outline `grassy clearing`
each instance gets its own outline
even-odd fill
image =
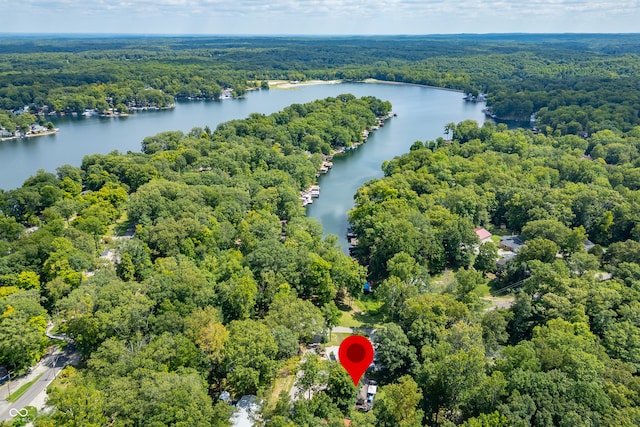
[[[267,395],[265,405],[268,408],[273,408],[276,404],[282,392],[289,392],[293,386],[295,379],[295,375],[297,371],[298,365],[301,359],[298,355],[286,361],[281,369],[279,370],[273,386],[271,390]]]
[[[383,302],[376,299],[371,295],[364,295],[355,302],[356,309],[353,316],[355,320],[360,321],[363,327],[372,328],[378,328],[384,321],[384,317],[380,311],[383,304]]]
[[[377,300],[371,295],[362,295],[357,299],[353,300],[350,305],[344,302],[338,306],[341,311],[341,317],[339,321],[338,326],[354,328],[377,328],[383,321],[383,317],[379,310],[383,303]]]
[[[69,365],[67,365],[56,377],[49,385],[47,389],[48,391],[54,389],[61,391],[71,386],[71,382],[70,379],[78,374],[75,368]]]
[[[129,228],[130,220],[128,216],[128,212],[125,210],[120,217],[116,221],[115,223],[109,226],[108,231],[109,235],[118,236],[125,236]]]
[[[454,271],[450,270],[446,270],[438,275],[432,277],[432,279],[430,283],[431,291],[436,294],[441,294],[447,291],[447,290],[452,284],[454,280]]]
[[[494,227],[492,231],[491,230],[492,235],[492,239],[495,243],[495,240],[496,236],[498,241],[501,236],[509,236],[513,234],[512,230],[507,229],[509,228],[504,228]]]
[[[349,311],[343,311],[341,315],[341,317],[338,324],[339,326],[348,327],[354,328],[362,326],[362,322],[354,318],[355,312],[351,310]]]
[[[23,396],[34,383],[38,381],[43,374],[41,373],[34,379],[24,384],[20,387],[13,393],[7,397],[7,401],[12,403],[17,401],[19,398]]]
[[[331,340],[328,341],[325,345],[326,347],[333,346],[339,346],[342,341],[346,338],[352,334],[348,333],[337,333],[333,332],[335,333],[331,333]]]
[[[477,286],[473,291],[473,293],[477,295],[478,297],[482,297],[489,296],[490,294],[490,288],[488,284],[482,284],[484,285]]]
[[[378,311],[383,304],[382,301],[378,300],[372,295],[364,295],[356,300],[355,303],[357,309],[362,312],[373,313]]]

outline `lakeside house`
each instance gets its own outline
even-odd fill
[[[589,240],[588,239],[584,241],[583,246],[584,250],[587,251],[588,251],[595,247],[595,244]]]
[[[501,237],[499,245],[498,254],[500,258],[496,261],[498,266],[503,266],[509,261],[515,258],[520,249],[525,245],[524,239],[518,235],[512,235],[510,236],[505,236]]]
[[[223,89],[221,94],[220,99],[232,99],[233,97],[233,89],[229,88],[224,88],[226,89]]]
[[[45,127],[38,124],[32,124],[30,127],[30,132],[33,133],[40,133],[49,131],[49,129]]]
[[[87,117],[92,117],[100,115],[97,109],[85,109],[83,113],[82,112],[82,116]]]
[[[24,107],[14,110],[12,110],[12,113],[17,116],[22,114],[30,112],[29,111],[29,106],[24,106]]]
[[[13,133],[5,128],[0,128],[0,138],[20,138],[24,137],[44,134],[53,133],[57,131],[57,129],[50,129],[46,127],[39,124],[31,124],[28,131],[24,132],[16,129]]]
[[[473,102],[486,102],[487,100],[487,94],[483,93],[480,93],[476,95],[469,93],[462,98],[466,101]]]

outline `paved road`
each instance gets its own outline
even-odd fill
[[[79,354],[75,349],[74,344],[69,344],[63,353],[58,351],[49,356],[44,357],[38,365],[26,376],[12,381],[8,384],[4,384],[0,389],[0,421],[8,421],[14,418],[13,414],[27,406],[33,406],[40,410],[45,406],[46,398],[46,387],[54,380],[56,375],[68,364],[77,364],[79,361]],[[42,374],[39,378],[18,401],[12,403],[5,401],[8,395],[9,387],[13,393],[23,384],[33,380]]]

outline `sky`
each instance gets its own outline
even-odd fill
[[[637,33],[640,16],[640,0],[416,0],[0,0],[1,33],[103,33],[168,34],[280,34],[336,35],[341,34],[449,34],[472,33]]]

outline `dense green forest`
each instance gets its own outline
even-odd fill
[[[257,115],[219,125],[215,131],[195,129],[188,134],[166,132],[143,140],[143,153],[86,156],[81,167],[61,166],[56,174],[40,172],[20,188],[2,193],[0,228],[0,363],[18,376],[35,363],[50,344],[44,333],[49,319],[73,340],[86,361],[86,369],[64,371],[62,382],[49,393],[57,412],[38,421],[40,426],[98,426],[110,422],[114,425],[226,425],[231,410],[227,403],[212,404],[223,389],[238,397],[270,386],[282,362],[298,354],[298,344],[308,342],[334,324],[335,301],[350,293],[356,294],[366,279],[366,270],[343,253],[334,239],[321,240],[322,230],[318,223],[305,217],[299,193],[315,181],[323,153],[361,140],[363,131],[378,123],[377,116],[389,113],[390,104],[371,97],[357,99],[350,94],[302,105],[293,105],[271,116]],[[114,250],[115,266],[98,255],[106,245]],[[134,229],[134,237],[113,237],[113,231]],[[338,382],[350,381],[344,371],[336,371]]]
[[[487,93],[489,110],[499,118],[529,121],[531,113],[537,113],[537,126],[546,133],[579,134],[614,128],[625,132],[639,124],[640,100],[638,95],[640,62],[640,35],[572,35],[512,35],[341,37],[210,37],[51,38],[12,37],[0,40],[0,109],[13,110],[29,105],[33,112],[79,113],[86,109],[127,112],[130,108],[168,106],[177,98],[218,99],[225,88],[232,89],[233,96],[242,96],[248,88],[262,86],[270,79],[302,80],[311,78],[357,80],[372,78],[389,81],[423,84],[462,90],[470,94]]]
[[[268,401],[278,371],[302,369],[305,387],[322,391],[291,403],[287,392],[262,409],[264,422],[270,426],[342,425],[345,417],[357,426],[463,425],[468,426],[632,426],[640,423],[640,355],[638,206],[640,127],[623,134],[604,130],[585,140],[574,135],[554,136],[469,121],[449,125],[454,141],[415,141],[409,153],[382,165],[386,177],[368,183],[358,191],[350,220],[358,237],[358,264],[342,253],[332,236],[323,241],[320,226],[303,215],[298,192],[313,182],[323,151],[344,144],[331,136],[338,129],[351,129],[351,143],[391,107],[382,101],[345,95],[222,124],[214,131],[168,132],[144,139],[142,153],[86,156],[81,167],[63,166],[54,174],[40,172],[19,189],[3,192],[1,361],[6,365],[25,370],[48,344],[43,331],[49,318],[61,323],[59,329],[73,337],[87,364],[79,370],[67,368],[48,393],[57,410],[36,420],[38,426],[228,425],[231,408],[216,398],[224,389],[236,396],[256,392]],[[309,356],[297,367],[299,346],[336,324],[336,308],[351,296],[358,298],[367,273],[376,285],[377,314],[382,324],[374,339],[380,371],[372,374],[382,387],[373,412],[354,411],[356,390],[340,366]],[[478,247],[475,226],[522,234],[527,246],[501,268],[496,265],[496,247],[488,242]],[[488,310],[478,291],[489,283],[496,288],[523,280],[512,308]],[[96,256],[106,244],[119,255],[114,266]],[[455,269],[454,281],[443,289],[436,277],[444,269]],[[104,237],[134,225],[134,238]],[[597,244],[587,252],[583,247],[587,237]],[[613,276],[603,281],[603,271]]]
[[[625,134],[602,130],[587,140],[572,135],[553,137],[522,130],[508,131],[505,126],[466,121],[453,126],[453,143],[415,142],[410,153],[382,165],[386,176],[361,187],[356,196],[356,206],[349,216],[358,238],[359,260],[369,266],[369,274],[381,281],[376,292],[389,323],[383,337],[379,337],[378,357],[390,362],[383,365],[382,379],[405,392],[392,397],[389,415],[386,402],[379,414],[393,421],[378,421],[376,425],[418,425],[519,426],[595,425],[630,426],[640,423],[638,365],[640,324],[637,319],[639,298],[638,185],[632,181],[638,170],[639,127]],[[526,245],[503,268],[496,265],[496,246],[490,241],[479,246],[473,228],[481,225],[499,233],[503,227],[526,238]],[[522,281],[514,305],[508,310],[487,311],[476,290],[488,283],[487,273],[497,273],[491,284],[497,288]],[[444,290],[428,276],[448,268],[458,268],[453,283]],[[587,253],[584,246],[587,237],[596,243]]]
[[[16,376],[26,372],[54,343],[45,334],[48,324],[72,339],[83,360],[79,367],[66,367],[47,392],[53,412],[34,416],[35,427],[150,426],[228,426],[233,408],[218,397],[256,394],[262,402],[261,422],[269,427],[336,426],[413,426],[637,426],[640,420],[640,130],[638,119],[638,35],[479,36],[288,38],[90,38],[66,40],[18,37],[0,41],[0,108],[50,105],[65,111],[134,105],[156,106],[179,97],[214,98],[225,87],[237,94],[268,79],[379,79],[441,86],[488,94],[493,114],[526,120],[535,111],[540,132],[472,121],[442,124],[450,140],[415,141],[409,153],[381,164],[384,176],[359,188],[349,219],[357,241],[353,259],[342,252],[334,235],[323,239],[321,225],[304,215],[299,193],[311,186],[326,155],[355,143],[391,109],[389,102],[346,94],[222,124],[215,129],[167,132],[144,138],[141,152],[87,155],[80,166],[62,165],[55,173],[39,172],[18,189],[0,192],[0,363]],[[331,330],[350,316],[365,319],[376,350],[376,368],[366,375],[378,382],[379,391],[371,412],[355,411],[358,391],[342,367],[307,351],[316,337],[332,345],[342,338]],[[474,230],[480,226],[498,235],[519,234],[526,244],[511,258],[500,258],[497,241],[480,243]],[[36,116],[6,113],[0,124],[27,126]],[[373,282],[374,295],[361,295],[366,280]],[[297,376],[295,400],[288,392]]]

